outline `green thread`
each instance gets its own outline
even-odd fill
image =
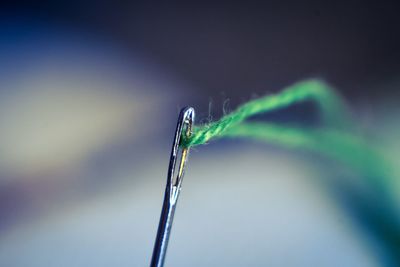
[[[317,153],[346,164],[369,177],[375,177],[373,183],[382,187],[381,183],[387,183],[390,176],[391,168],[377,148],[372,146],[361,136],[353,133],[347,120],[348,116],[346,105],[340,96],[336,94],[334,89],[323,81],[313,79],[296,83],[277,94],[266,96],[246,103],[231,113],[226,115],[219,120],[202,126],[195,126],[192,134],[189,138],[183,135],[181,141],[181,147],[190,147],[205,144],[211,140],[223,137],[256,139],[264,142],[273,143],[290,148],[298,148]],[[257,114],[264,113],[287,107],[293,104],[310,100],[314,101],[321,112],[323,124],[322,128],[297,128],[267,123],[251,123],[245,122],[246,119]],[[383,178],[387,181],[378,180]]]
[[[353,133],[349,127],[347,108],[340,96],[335,93],[334,89],[323,81],[313,79],[296,83],[277,94],[266,96],[246,103],[231,113],[226,115],[219,120],[202,126],[195,126],[192,134],[189,138],[182,135],[181,147],[190,147],[204,144],[216,138],[229,137],[254,139],[270,143],[274,143],[285,147],[305,149],[347,164],[371,177],[389,177],[390,168],[376,148],[371,145],[361,136]],[[323,123],[323,128],[297,128],[268,123],[253,123],[245,122],[246,119],[257,114],[264,113],[287,107],[293,104],[310,100],[314,101],[321,111]]]
[[[346,108],[341,99],[328,84],[319,80],[309,80],[294,84],[278,94],[266,96],[249,102],[241,106],[235,111],[225,116],[218,121],[199,127],[194,127],[193,133],[189,139],[183,136],[181,146],[188,147],[205,144],[209,141],[218,137],[222,137],[227,134],[229,129],[241,123],[248,118],[257,114],[264,113],[287,107],[293,104],[310,100],[315,102],[321,111],[323,121],[336,126],[345,124],[344,115]]]
[[[399,192],[393,186],[392,168],[378,148],[373,146],[370,142],[349,128],[350,124],[347,120],[348,116],[344,102],[328,84],[318,80],[308,80],[293,85],[278,94],[266,96],[249,102],[241,106],[236,110],[217,121],[201,126],[194,127],[192,135],[188,138],[182,135],[181,147],[190,147],[204,144],[214,139],[224,137],[253,139],[278,145],[286,148],[307,150],[345,164],[360,173],[364,180],[366,192],[362,192],[348,184],[344,188],[339,187],[342,182],[337,181],[335,186],[340,188],[342,196],[357,216],[360,223],[369,230],[373,237],[385,247],[385,255],[381,258],[395,266],[400,260],[400,217],[394,195]],[[314,101],[320,109],[323,123],[322,128],[304,128],[284,126],[268,123],[254,123],[244,122],[251,116],[287,107],[293,104],[310,100]]]

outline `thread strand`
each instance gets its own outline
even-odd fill
[[[213,139],[224,136],[229,128],[233,127],[241,123],[248,118],[257,114],[264,113],[287,107],[293,104],[310,100],[315,102],[321,111],[323,121],[330,124],[343,125],[345,121],[343,118],[345,118],[344,114],[347,109],[342,100],[329,85],[322,81],[313,79],[297,83],[277,94],[264,96],[264,97],[249,102],[241,106],[236,110],[217,121],[201,126],[195,127],[193,133],[190,138],[183,137],[181,145],[184,147],[190,147],[204,144]]]

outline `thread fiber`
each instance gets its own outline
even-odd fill
[[[231,113],[212,123],[194,127],[191,137],[182,136],[181,147],[190,147],[205,144],[212,140],[223,137],[252,139],[292,149],[306,150],[344,164],[364,177],[356,182],[348,177],[342,180],[338,179],[332,182],[330,187],[341,200],[346,208],[352,212],[356,219],[371,236],[383,246],[385,252],[381,260],[387,262],[386,266],[397,266],[400,261],[400,216],[398,212],[399,208],[396,198],[398,191],[394,185],[397,179],[393,175],[392,167],[386,160],[380,149],[354,130],[348,120],[348,116],[344,102],[329,85],[319,80],[308,80],[292,85],[280,93],[263,97],[246,103]],[[293,104],[309,100],[314,101],[319,108],[322,119],[321,127],[306,128],[286,126],[264,122],[245,122],[249,117],[287,107]]]
[[[241,106],[236,110],[217,121],[201,126],[194,127],[192,136],[187,138],[183,135],[181,146],[186,147],[190,147],[204,144],[213,139],[225,136],[231,128],[243,122],[248,118],[257,114],[264,113],[287,107],[293,104],[310,100],[315,102],[320,110],[322,118],[325,123],[338,126],[345,124],[345,119],[346,108],[342,100],[328,84],[322,81],[313,79],[297,83],[277,94],[264,96],[264,97],[251,101]],[[232,136],[232,132],[228,135]]]

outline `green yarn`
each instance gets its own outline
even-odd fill
[[[344,102],[329,85],[319,80],[307,80],[293,85],[279,93],[263,97],[244,104],[231,113],[224,116],[219,120],[202,126],[195,126],[190,137],[182,136],[180,146],[185,147],[191,147],[205,144],[212,140],[223,137],[252,139],[292,149],[299,149],[309,151],[346,165],[358,173],[363,178],[356,182],[349,179],[331,181],[330,189],[340,196],[345,208],[352,211],[360,224],[373,238],[381,244],[383,249],[381,259],[385,266],[399,266],[400,258],[400,220],[399,207],[395,200],[399,190],[393,186],[394,179],[392,169],[379,149],[362,136],[354,132],[348,120],[348,116]],[[284,108],[294,104],[310,100],[315,102],[320,111],[322,122],[322,127],[305,128],[286,126],[264,122],[250,123],[245,120],[252,116]]]
[[[344,115],[346,108],[341,99],[328,84],[319,80],[309,80],[297,83],[289,87],[278,94],[270,95],[249,102],[241,106],[235,111],[225,116],[218,121],[199,127],[194,127],[193,133],[189,139],[183,136],[181,146],[186,147],[201,145],[206,143],[212,139],[225,136],[229,131],[229,129],[241,123],[248,118],[257,114],[264,113],[287,107],[293,104],[310,100],[315,102],[321,111],[323,121],[329,124],[341,126],[345,125]]]
[[[231,113],[226,115],[219,120],[202,126],[194,126],[191,137],[182,136],[181,147],[190,147],[205,144],[211,140],[223,137],[255,139],[289,148],[297,148],[313,152],[347,164],[370,177],[387,177],[390,169],[376,148],[371,145],[361,136],[353,132],[348,121],[347,108],[340,96],[336,94],[334,89],[323,81],[313,79],[296,83],[277,94],[266,96],[246,103]],[[265,122],[255,123],[247,123],[246,119],[257,114],[264,113],[287,107],[293,104],[312,100],[318,106],[322,117],[323,127],[319,128],[305,128],[282,126]]]
[[[277,94],[266,96],[246,103],[231,113],[226,115],[219,120],[202,126],[194,126],[191,137],[182,136],[181,147],[191,147],[201,145],[215,139],[224,137],[253,139],[290,148],[296,148],[313,152],[339,162],[344,163],[363,174],[374,179],[373,183],[380,188],[389,180],[391,168],[377,148],[373,146],[359,134],[354,133],[350,126],[346,105],[342,99],[331,86],[320,80],[313,79],[296,83]],[[284,126],[264,122],[256,123],[247,123],[246,119],[257,114],[264,113],[287,107],[293,104],[311,100],[315,102],[320,111],[323,123],[321,128],[304,128]]]

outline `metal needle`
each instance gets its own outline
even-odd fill
[[[181,148],[179,146],[182,133],[189,137],[191,135],[194,122],[195,113],[193,108],[187,107],[182,109],[179,116],[171,153],[166,187],[159,225],[155,242],[150,267],[162,267],[164,263],[165,258],[172,225],[177,202],[181,188],[182,181],[189,152],[189,148]],[[174,178],[177,160],[180,150],[181,149],[180,160],[176,177]]]

